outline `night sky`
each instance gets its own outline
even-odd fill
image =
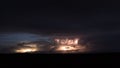
[[[59,33],[64,34],[64,33],[80,35],[84,35],[86,41],[92,41],[92,44],[94,44],[97,50],[98,49],[99,49],[107,51],[119,51],[120,53],[120,45],[119,41],[120,35],[120,13],[119,2],[113,2],[97,1],[74,1],[49,1],[43,0],[45,1],[35,2],[11,2],[11,1],[6,3],[6,2],[1,6],[0,17],[1,17],[0,24],[0,32],[1,34],[5,33],[9,33],[14,32],[14,33],[19,32],[31,33],[36,34],[41,34],[46,35]],[[0,39],[0,41],[3,41],[3,39]]]

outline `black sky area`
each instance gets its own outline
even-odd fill
[[[45,32],[75,32],[79,33],[84,32],[94,32],[99,31],[97,32],[104,31],[117,31],[120,29],[119,25],[120,19],[119,20],[120,13],[120,9],[115,6],[117,6],[116,3],[111,2],[109,3],[105,2],[101,2],[97,1],[96,2],[92,1],[87,1],[82,2],[78,1],[79,2],[75,1],[43,1],[39,2],[12,2],[4,4],[2,8],[1,9],[2,19],[0,27],[2,31],[8,31],[12,30],[16,31],[23,30],[29,31],[29,30]]]
[[[110,34],[111,33],[118,34],[120,30],[119,24],[120,20],[120,13],[119,2],[107,1],[70,1],[72,0],[66,1],[49,1],[43,0],[45,1],[40,1],[36,2],[30,1],[22,2],[16,1],[12,2],[12,1],[3,2],[2,4],[0,14],[1,12],[0,28],[0,32],[9,32],[13,31],[17,32],[22,31],[28,32],[52,33],[75,33],[94,34],[94,33],[101,34],[106,33]]]

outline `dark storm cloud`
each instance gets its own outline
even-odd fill
[[[2,11],[2,17],[3,19],[0,26],[1,30],[13,30],[24,31],[22,30],[31,31],[40,31],[45,32],[43,31],[50,32],[79,32],[77,33],[86,32],[94,32],[99,31],[97,32],[104,31],[109,31],[120,30],[119,25],[120,19],[119,21],[120,12],[119,14],[120,9],[116,8],[110,8],[102,7],[98,7],[99,6],[92,3],[93,5],[98,6],[96,7],[95,7],[89,4],[91,3],[84,4],[71,2],[68,4],[64,3],[60,3],[50,2],[50,4],[45,2],[41,5],[38,5],[41,7],[29,8],[3,8]],[[100,4],[99,2],[98,4]]]
[[[50,7],[45,9],[41,8],[9,8],[2,10],[4,11],[3,15],[3,19],[1,27],[2,29],[6,29],[7,30],[8,28],[12,30],[15,28],[19,30],[21,29],[21,30],[25,29],[26,30],[38,30],[48,31],[50,30],[54,32],[55,31],[63,31],[73,32],[71,31],[79,32],[83,32],[100,31],[104,31],[119,30],[119,22],[120,22],[119,18],[120,14],[119,12],[120,10],[112,9],[99,8],[95,9],[90,8],[88,9],[77,9],[72,10],[72,8],[69,10],[67,10],[63,8],[62,9],[60,8]],[[58,10],[55,9],[57,8]],[[75,12],[76,11],[78,12]]]

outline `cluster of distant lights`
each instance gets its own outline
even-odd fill
[[[68,38],[64,39],[56,39],[54,40],[58,43],[56,44],[63,45],[78,45],[78,43],[79,39],[77,38],[73,39],[69,39]]]
[[[65,38],[67,39],[65,39],[55,39],[56,44],[57,42],[57,46],[55,50],[56,51],[64,51],[62,52],[67,51],[72,51],[86,48],[79,45],[78,44],[79,39],[78,38],[72,39]],[[37,44],[27,44],[23,46],[27,46],[25,47],[22,48],[22,47],[15,50],[16,53],[30,53],[39,51],[40,49],[41,48],[37,47]]]
[[[66,51],[77,50],[79,48],[75,46],[78,46],[78,43],[79,39],[78,38],[74,39],[70,39],[66,38],[67,39],[55,39],[56,43],[57,41],[58,47],[56,50],[59,51]],[[74,47],[73,48],[73,46],[74,46]]]

